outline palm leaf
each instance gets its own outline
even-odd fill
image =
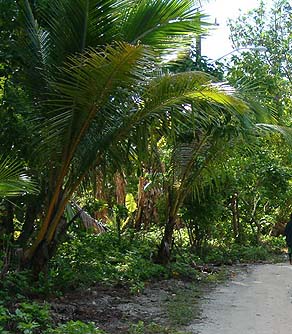
[[[79,181],[78,175],[83,175],[99,161],[112,155],[122,162],[131,145],[129,135],[142,125],[146,129],[156,118],[161,124],[168,123],[164,131],[174,131],[178,134],[183,128],[193,131],[200,129],[218,128],[222,127],[230,134],[239,127],[245,128],[253,125],[250,121],[251,112],[246,104],[230,92],[211,85],[209,76],[200,72],[192,72],[171,76],[167,75],[151,81],[147,81],[147,85],[142,86],[141,96],[137,99],[132,100],[133,92],[129,92],[127,103],[115,105],[114,100],[110,105],[104,106],[101,112],[107,115],[100,127],[99,122],[91,124],[91,129],[82,141],[74,158],[73,165],[68,183],[75,186]],[[193,108],[186,108],[189,104]],[[138,147],[136,142],[133,147]],[[223,127],[229,122],[229,126]]]
[[[20,49],[27,51],[20,53],[27,69],[26,82],[32,91],[38,91],[38,99],[40,96],[40,92],[46,91],[47,83],[47,79],[49,75],[49,61],[51,45],[51,40],[48,32],[41,27],[39,25],[33,14],[31,7],[28,0],[21,0],[19,3],[20,10],[23,17],[24,26],[26,33],[20,41]]]
[[[28,193],[36,193],[37,191],[36,184],[30,180],[28,176],[25,174],[23,166],[19,161],[12,159],[8,157],[4,158],[5,157],[0,156],[0,197],[5,197],[21,195]]]
[[[91,50],[82,56],[75,58],[71,58],[69,64],[64,69],[65,78],[54,85],[59,98],[50,100],[50,110],[47,116],[48,120],[43,126],[46,137],[44,140],[49,140],[51,145],[53,140],[59,145],[63,147],[62,153],[71,151],[74,152],[90,125],[96,117],[102,127],[104,123],[104,119],[114,117],[113,110],[109,110],[107,115],[104,105],[111,105],[115,95],[116,89],[121,90],[128,87],[132,83],[144,80],[143,70],[148,66],[145,57],[147,50],[141,46],[135,47],[128,44],[118,44],[114,47],[108,47],[104,52],[98,52]]]
[[[44,21],[54,43],[53,52],[53,56],[55,63],[60,64],[71,54],[78,52],[83,52],[88,47],[92,47],[101,46],[113,41],[115,28],[114,22],[116,19],[117,8],[119,5],[119,1],[107,0],[53,0],[46,4],[40,7],[40,18]]]
[[[200,14],[194,4],[194,1],[186,0],[141,0],[132,5],[124,14],[122,29],[124,33],[124,39],[134,44],[140,42],[147,45],[151,45],[158,49],[171,49],[173,50],[175,43],[179,43],[181,47],[190,45],[194,36],[203,33],[202,25],[207,24],[202,21],[204,16]]]

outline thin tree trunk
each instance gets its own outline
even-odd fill
[[[102,201],[107,202],[106,193],[105,195],[103,180],[103,176],[101,172],[98,172],[96,176],[96,181],[95,198]],[[106,223],[108,215],[108,208],[105,206],[106,207],[102,208],[94,213],[94,218],[99,221],[101,220],[104,223]]]
[[[34,223],[37,213],[37,205],[36,207],[35,203],[32,203],[27,206],[25,217],[24,224],[22,228],[22,231],[18,239],[17,238],[17,242],[21,247],[25,246],[25,245],[29,239],[32,233],[34,225]]]
[[[169,263],[171,256],[171,252],[173,240],[173,234],[176,222],[177,215],[179,208],[179,194],[171,187],[169,187],[168,196],[168,211],[167,220],[165,225],[164,234],[157,254],[156,261],[158,263],[165,265]]]
[[[235,192],[232,197],[231,202],[232,219],[233,233],[235,242],[240,244],[241,242],[242,244],[242,233],[241,229],[239,216],[238,199],[238,194],[239,193]]]
[[[145,204],[145,190],[144,192],[145,181],[144,177],[140,176],[139,178],[138,189],[138,196],[137,207],[137,211],[135,219],[135,228],[137,231],[141,230],[143,217],[143,213]]]
[[[125,178],[123,174],[119,172],[116,172],[115,176],[116,190],[116,198],[117,204],[121,205],[125,205],[126,191],[126,183]]]
[[[3,210],[1,210],[0,215],[0,244],[1,242],[1,237],[3,236],[8,237],[10,241],[14,241],[14,226],[13,222],[14,210],[12,203],[6,201],[3,205]]]

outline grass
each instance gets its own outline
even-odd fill
[[[177,287],[169,298],[165,305],[165,307],[170,323],[171,324],[176,327],[181,326],[188,325],[190,322],[199,317],[200,311],[198,304],[199,299],[202,294],[202,288],[197,286],[199,285],[189,284],[182,287]]]
[[[133,324],[131,325],[128,334],[191,334],[190,332],[182,331],[172,328],[155,323],[151,323],[147,325],[142,321],[137,322],[139,323]]]

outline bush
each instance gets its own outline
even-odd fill
[[[60,324],[57,328],[48,330],[45,334],[106,334],[105,332],[97,328],[94,323],[87,323],[87,324],[80,321],[70,321],[65,324]]]
[[[284,237],[277,237],[269,236],[265,238],[265,244],[266,246],[272,253],[277,254],[283,254],[283,250],[287,247],[286,244]]]
[[[230,263],[246,262],[266,261],[272,258],[272,254],[266,246],[245,246],[236,244],[232,244],[230,248],[225,247],[213,247],[209,249],[205,257],[205,263],[232,264]]]
[[[136,285],[144,281],[155,278],[167,277],[168,272],[163,266],[153,263],[152,258],[153,249],[156,249],[155,243],[150,239],[143,239],[139,237],[139,234],[134,237],[130,235],[119,240],[116,233],[108,232],[102,235],[96,235],[83,233],[76,236],[69,241],[60,246],[58,253],[51,262],[51,267],[49,277],[51,281],[50,285],[63,290],[72,288],[89,286],[97,282],[124,283]]]
[[[40,334],[44,331],[50,328],[51,322],[48,305],[42,305],[35,302],[30,302],[26,301],[19,304],[14,305],[10,310],[6,307],[4,305],[0,305],[0,324],[1,334],[8,333],[13,332],[11,333],[28,334]]]

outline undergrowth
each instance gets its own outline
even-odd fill
[[[130,231],[121,238],[114,232],[97,235],[86,233],[71,234],[65,243],[60,246],[56,256],[52,259],[47,273],[41,275],[38,283],[32,283],[32,278],[30,272],[19,272],[11,270],[0,283],[0,334],[37,334],[41,333],[48,334],[99,334],[104,333],[92,323],[75,322],[71,321],[63,324],[53,324],[50,314],[50,308],[49,304],[31,301],[31,298],[45,299],[49,296],[61,295],[68,290],[77,289],[84,289],[98,283],[113,285],[117,284],[127,286],[131,294],[138,294],[142,292],[147,281],[174,278],[185,279],[196,282],[202,280],[209,282],[216,282],[224,279],[224,271],[204,272],[204,265],[207,263],[219,266],[232,263],[265,261],[271,260],[271,254],[279,253],[283,246],[283,241],[279,239],[274,239],[268,243],[260,246],[242,246],[234,244],[228,247],[214,246],[205,249],[203,258],[191,252],[187,247],[180,247],[179,251],[174,250],[173,257],[174,261],[168,266],[163,266],[153,263],[153,257],[157,250],[157,236],[149,234],[135,234]],[[178,325],[188,322],[189,316],[193,317],[192,299],[196,303],[196,290],[182,291],[173,298],[166,306],[171,319]],[[129,334],[148,333],[155,333],[178,334],[179,332],[166,327],[160,327],[156,324],[146,324],[140,322],[131,326]],[[185,300],[190,300],[186,304]]]

